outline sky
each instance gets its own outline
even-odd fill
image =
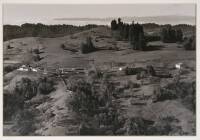
[[[17,24],[25,22],[30,22],[32,23],[37,22],[41,22],[45,20],[51,20],[55,18],[94,18],[117,17],[131,17],[138,16],[136,17],[153,16],[177,15],[180,16],[195,16],[195,5],[193,4],[128,4],[117,4],[113,5],[109,4],[103,5],[73,5],[65,4],[67,5],[35,4],[4,4],[3,7],[3,23],[6,24]]]

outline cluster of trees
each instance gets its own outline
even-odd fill
[[[87,37],[86,40],[85,44],[84,41],[81,45],[81,52],[85,54],[88,53],[95,51],[96,49],[92,41],[92,38],[91,37]]]
[[[137,23],[138,24],[134,24],[134,22],[133,22],[130,24],[123,23],[119,17],[118,19],[118,23],[116,20],[112,20],[111,23],[111,29],[114,31],[118,31],[121,39],[129,40],[129,41],[131,45],[134,50],[145,50],[146,44],[144,33],[143,27],[142,25]]]
[[[182,42],[183,40],[183,33],[181,29],[174,29],[170,26],[167,28],[163,28],[161,32],[161,40],[165,43],[169,43]]]
[[[70,25],[45,25],[40,23],[36,24],[25,23],[20,26],[14,25],[4,25],[3,28],[3,39],[4,41],[16,38],[27,37],[57,37],[65,35],[72,34],[78,32],[96,27],[98,26],[96,25],[76,26]]]

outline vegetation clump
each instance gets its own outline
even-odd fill
[[[86,43],[82,43],[81,46],[81,52],[84,54],[92,52],[97,50],[94,45],[92,41],[92,38],[91,37],[87,37],[86,39]]]
[[[53,79],[45,77],[44,78],[40,78],[39,80],[38,87],[39,93],[42,94],[46,95],[53,91],[55,89],[54,84],[55,86],[55,81],[54,83]]]
[[[40,54],[40,52],[38,48],[34,49],[33,48],[33,52],[36,54]]]
[[[19,80],[16,84],[16,86],[14,90],[15,94],[20,95],[22,95],[26,101],[27,100],[28,100],[37,95],[37,82],[35,81],[30,80],[32,79],[26,78],[22,78],[20,82]]]
[[[40,61],[42,59],[38,53],[37,55],[33,55],[33,60],[36,62]]]
[[[19,81],[17,81],[13,91],[7,91],[7,93],[5,93],[3,98],[4,114],[4,119],[8,120],[12,118],[12,116],[16,114],[19,110],[23,110],[25,101],[29,101],[30,100],[38,94],[38,93],[46,95],[50,93],[50,92],[54,90],[54,86],[55,84],[52,79],[42,78],[38,81],[29,79],[29,78],[24,77]]]
[[[185,39],[183,43],[183,48],[184,46],[185,50],[196,50],[196,39],[194,35],[193,37],[187,38]]]

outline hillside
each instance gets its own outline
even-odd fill
[[[111,29],[104,26],[98,27],[61,37],[48,38],[38,37],[27,37],[9,40],[3,43],[4,59],[4,66],[22,65],[28,63],[33,66],[41,69],[72,68],[78,68],[89,69],[93,67],[106,73],[111,73],[111,81],[116,88],[119,88],[125,85],[130,81],[139,84],[140,86],[136,88],[125,89],[121,92],[119,92],[114,101],[118,103],[119,114],[127,119],[137,117],[147,120],[155,125],[159,124],[160,119],[165,118],[174,118],[174,120],[169,123],[173,126],[173,131],[169,130],[168,135],[196,135],[195,128],[196,120],[194,111],[186,104],[182,102],[182,99],[168,99],[155,102],[152,99],[155,93],[167,86],[174,83],[174,78],[169,78],[147,77],[143,79],[137,79],[137,75],[126,75],[118,69],[121,67],[141,67],[145,68],[149,65],[152,65],[156,70],[160,69],[161,73],[166,73],[166,71],[174,76],[180,72],[174,67],[178,63],[184,63],[184,69],[180,74],[178,87],[180,92],[190,92],[186,87],[195,82],[196,76],[196,51],[186,51],[182,46],[182,44],[174,43],[164,43],[160,41],[148,42],[153,46],[159,46],[159,49],[150,51],[139,51],[131,49],[129,42],[116,40],[112,35]],[[35,117],[34,120],[34,129],[27,135],[43,135],[47,136],[68,135],[79,135],[80,119],[76,112],[72,111],[67,104],[69,102],[71,91],[67,90],[63,81],[58,77],[54,77],[56,82],[55,90],[48,95],[39,95],[34,97],[28,102]],[[38,79],[44,76],[41,71],[37,73],[29,72],[21,72],[14,70],[4,75],[4,94],[13,90],[16,81],[19,81],[22,77],[26,77]],[[80,50],[81,43],[84,41],[87,36],[91,36],[94,46],[99,50],[86,54],[82,54]],[[14,124],[10,125],[4,125],[4,135],[17,135],[14,133],[20,134]],[[41,59],[38,61],[34,61],[32,50],[39,49],[40,51],[39,55]],[[74,77],[72,76],[67,76],[66,81]],[[11,49],[6,48],[10,43]],[[145,32],[152,32],[149,30],[145,30]],[[61,47],[64,43],[65,49]],[[157,32],[159,30],[152,30]],[[111,133],[105,135],[112,135]]]

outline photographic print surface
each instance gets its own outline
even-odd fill
[[[160,4],[151,4],[84,4],[72,5],[68,4],[3,4],[3,136],[77,136],[81,135],[94,136],[175,136],[196,135],[196,19],[196,4]]]

